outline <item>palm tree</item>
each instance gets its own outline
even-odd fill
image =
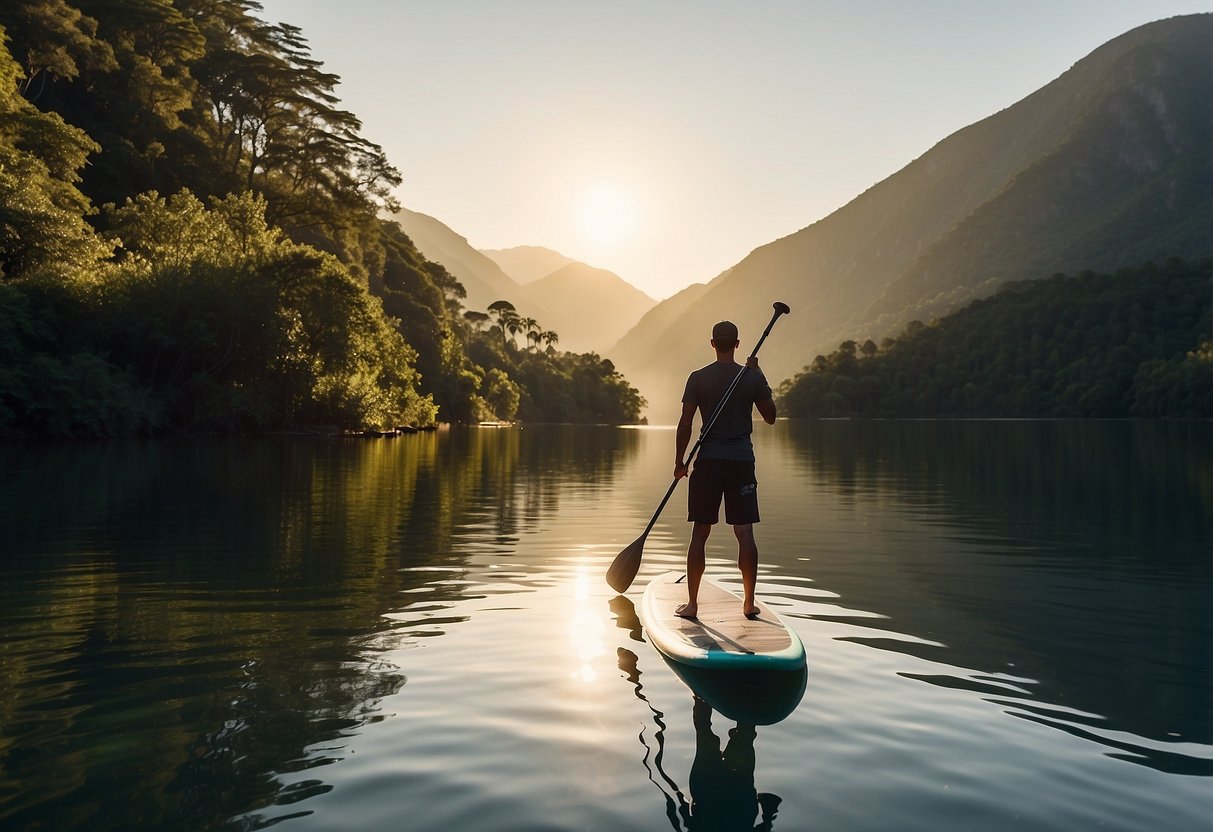
[[[503,352],[506,348],[506,331],[517,332],[516,324],[512,330],[509,323],[517,318],[516,310],[513,304],[506,300],[498,300],[488,306],[488,312],[496,319],[497,323],[501,330],[503,341]]]
[[[522,318],[514,312],[510,310],[503,318],[503,328],[510,333],[511,339],[515,341],[516,348],[516,335],[522,328]]]
[[[525,329],[529,348],[535,346],[540,339],[539,334],[541,330],[537,321],[533,318],[528,317],[522,319],[520,322],[521,327]]]
[[[539,336],[539,340],[542,340],[546,344],[549,349],[551,349],[552,345],[559,342],[559,336],[555,331],[549,330],[542,332]]]

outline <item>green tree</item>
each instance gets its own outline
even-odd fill
[[[205,54],[191,70],[200,87],[191,118],[195,127],[207,137],[228,190],[255,190],[267,196],[267,220],[284,228],[295,239],[320,244],[348,262],[358,261],[358,251],[378,209],[398,207],[390,192],[402,180],[379,146],[362,137],[359,118],[340,107],[334,91],[340,79],[311,56],[301,30],[288,24],[267,24],[249,14],[250,4],[228,4],[223,8],[205,0],[189,0],[183,4],[194,14],[207,43]],[[350,223],[361,214],[363,223]]]
[[[1107,275],[1089,274],[1013,284],[929,326],[913,321],[898,340],[882,350],[860,349],[864,356],[856,361],[854,342],[844,342],[832,356],[816,358],[803,372],[780,386],[779,396],[788,414],[810,416],[956,416],[1121,417],[1127,416],[1208,417],[1212,415],[1210,364],[1204,344],[1213,328],[1213,263],[1208,260],[1189,262],[1175,260]]]
[[[7,26],[13,54],[0,47],[0,285],[7,286],[2,319],[12,326],[1,349],[12,364],[0,378],[0,431],[100,435],[173,429],[254,430],[318,420],[353,427],[434,420],[436,404],[452,420],[474,420],[489,406],[528,417],[628,421],[638,417],[638,394],[604,361],[557,352],[558,336],[505,302],[464,314],[465,289],[444,267],[426,260],[397,225],[379,218],[401,176],[336,97],[337,78],[312,57],[298,28],[263,22],[255,0],[14,0],[0,6],[0,25]],[[522,331],[529,349],[516,347]]]
[[[84,133],[64,123],[58,115],[43,113],[24,100],[18,91],[23,72],[7,50],[0,46],[0,280],[50,273],[60,278],[86,276],[108,252],[84,218],[93,208],[77,186],[87,155],[99,149]]]
[[[533,348],[538,344],[541,339],[542,330],[536,319],[530,317],[526,317],[519,320],[520,328],[524,331],[528,344],[528,348]]]
[[[97,36],[97,20],[82,13],[80,9],[70,5],[64,0],[11,0],[0,9],[0,24],[6,29],[14,44],[14,55],[25,73],[20,92],[31,100],[37,100],[53,79],[74,80],[85,70],[94,72],[115,70],[117,66],[111,47]]]
[[[433,421],[437,413],[431,400],[418,394],[414,352],[384,314],[380,302],[332,256],[290,242],[264,221],[265,201],[250,194],[215,201],[209,210],[187,191],[165,200],[149,193],[110,211],[113,233],[121,238],[120,261],[105,290],[102,342],[128,362],[163,401],[172,425],[228,429],[282,427],[305,422],[378,427]]]
[[[511,421],[517,413],[521,396],[520,389],[517,384],[512,381],[506,373],[498,369],[492,369],[486,373],[481,384],[480,394],[496,419]]]

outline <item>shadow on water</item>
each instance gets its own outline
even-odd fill
[[[837,495],[844,509],[862,514],[865,524],[879,513],[882,528],[869,539],[870,551],[816,552],[810,571],[817,585],[840,594],[840,604],[880,614],[884,619],[862,618],[863,627],[887,630],[890,636],[857,636],[846,639],[952,666],[958,673],[904,674],[931,684],[974,691],[1016,716],[1100,743],[1114,756],[1166,772],[1213,776],[1213,759],[1186,751],[1185,744],[1213,743],[1213,627],[1208,608],[1213,586],[1213,431],[1208,423],[1064,422],[806,422],[788,424],[787,433],[802,471],[818,489]]]
[[[695,752],[688,778],[687,794],[665,770],[665,736],[668,729],[664,713],[653,706],[643,688],[638,655],[629,649],[620,646],[617,650],[618,667],[633,687],[634,695],[649,709],[653,723],[652,746],[646,737],[647,727],[638,736],[645,752],[642,761],[650,781],[662,794],[667,819],[676,832],[756,830],[772,830],[781,800],[777,795],[757,792],[754,781],[756,760],[754,746],[757,733],[755,724],[739,721],[728,732],[728,743],[723,746],[712,725],[713,707],[696,692],[693,696],[692,719],[696,740]],[[618,627],[627,631],[633,640],[643,642],[642,627],[631,601],[621,596],[611,599],[610,607]],[[687,678],[671,664],[671,669],[695,692]],[[712,683],[718,693],[726,686],[724,681],[716,679]],[[743,693],[750,696],[758,692],[748,687]]]
[[[380,704],[408,683],[397,653],[462,621],[450,608],[476,591],[463,582],[470,556],[486,551],[509,555],[522,523],[557,506],[568,465],[576,465],[585,488],[609,488],[613,469],[636,448],[629,432],[551,429],[539,443],[522,431],[455,430],[389,440],[309,439],[194,439],[123,443],[0,446],[0,724],[0,826],[91,829],[261,827],[293,816],[289,807],[329,790],[322,769],[346,756],[351,735],[383,717]]]

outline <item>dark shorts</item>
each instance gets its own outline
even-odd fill
[[[754,463],[732,460],[705,459],[696,461],[689,479],[688,522],[717,524],[719,517],[719,508],[722,496],[725,504],[725,522],[730,525],[741,525],[759,522],[757,487]]]

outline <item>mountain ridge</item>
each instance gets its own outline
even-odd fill
[[[504,299],[516,304],[526,297],[520,285],[515,281],[490,258],[480,253],[463,237],[437,218],[403,207],[390,218],[398,223],[421,253],[428,259],[441,264],[462,284],[467,293],[463,306],[470,310],[483,311],[493,302]]]
[[[657,301],[609,271],[595,268],[580,262],[574,261],[526,286],[535,295],[543,297],[549,304],[561,310],[568,327],[567,333],[561,331],[561,347],[579,352],[607,352]]]
[[[552,249],[540,246],[523,245],[505,249],[486,249],[480,251],[499,265],[504,272],[521,285],[527,285],[547,276],[567,265],[578,261]]]
[[[560,338],[559,345],[562,350],[607,354],[620,338],[656,301],[612,272],[587,265],[552,250],[539,247],[518,247],[501,251],[542,250],[551,262],[566,261],[553,272],[526,284],[520,283],[489,255],[474,248],[467,239],[438,219],[422,213],[403,208],[392,217],[426,258],[440,264],[463,285],[467,293],[462,305],[468,310],[483,311],[498,300],[507,300],[516,307],[521,316],[535,318],[543,329],[555,331]]]
[[[1096,267],[1108,271],[1174,255],[1196,257],[1209,254],[1209,238],[1198,226],[1209,215],[1213,162],[1209,148],[1213,82],[1206,55],[1213,40],[1213,14],[1197,14],[1148,23],[1107,42],[1031,95],[942,139],[916,159],[821,220],[753,250],[676,315],[651,314],[622,339],[615,358],[622,372],[639,384],[657,421],[670,418],[684,373],[711,358],[703,344],[714,320],[731,316],[751,341],[769,315],[769,300],[787,301],[794,312],[762,359],[774,384],[845,339],[892,335],[912,317],[939,315],[1012,280]]]

